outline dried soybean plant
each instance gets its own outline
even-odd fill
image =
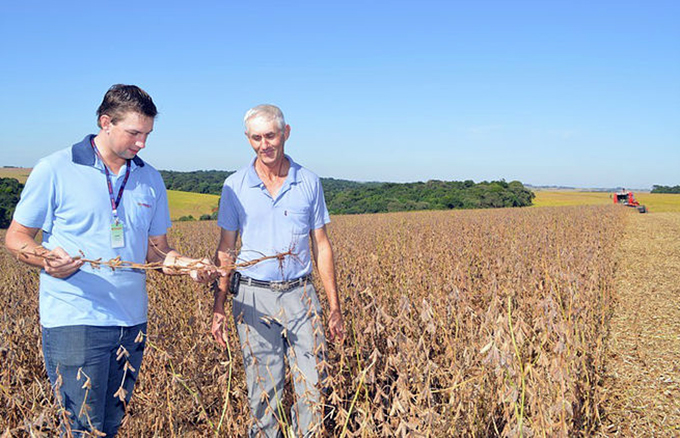
[[[44,379],[36,390],[40,395],[26,394],[21,403],[16,403],[17,398],[9,390],[13,385],[6,386],[2,383],[0,389],[10,401],[10,406],[16,404],[21,415],[17,417],[21,426],[9,430],[20,431],[39,436],[44,432],[50,437],[57,428],[58,419],[68,425],[68,415],[57,397],[51,399],[52,392],[42,366],[42,361],[38,355],[38,360],[29,359],[34,366],[32,375],[41,375]],[[3,297],[9,302],[16,300],[24,307],[20,312],[22,317],[32,315],[29,323],[24,323],[22,319],[7,318],[7,320],[21,321],[20,327],[29,329],[39,335],[39,326],[35,312],[26,303],[32,303],[36,308],[37,288],[37,271],[22,264],[15,264],[15,268],[11,268],[11,258],[7,257],[7,253],[0,251],[0,260],[7,271],[18,274],[21,280],[11,283],[22,287],[19,295],[3,289]],[[181,397],[190,397],[197,401],[202,418],[206,418],[211,428],[217,430],[218,424],[213,425],[200,401],[199,391],[192,386],[190,379],[183,376],[181,370],[176,370],[174,365],[175,357],[145,333],[140,332],[135,342],[145,342],[148,347],[146,355],[152,355],[160,358],[168,369],[168,375],[163,377],[181,386]],[[157,263],[136,263],[125,261],[119,257],[109,260],[89,259],[80,251],[76,258],[96,269],[107,268],[113,270],[134,269],[152,272],[163,268],[177,274],[186,274],[191,270],[217,270],[215,265],[201,262],[184,265],[177,265]],[[268,260],[277,260],[280,264],[288,257],[296,259],[295,249],[291,247],[288,251],[269,256],[264,255],[248,261],[239,261],[227,266],[219,266],[221,270],[247,267]],[[44,259],[55,259],[44,247],[38,247],[32,250],[24,248],[17,251],[9,251],[19,258],[33,256]],[[31,399],[40,401],[46,408],[40,412],[34,424],[26,420],[31,417],[31,410],[25,410],[20,407],[30,403]],[[125,369],[134,372],[127,360],[128,354],[121,345],[117,360],[122,362]],[[122,384],[114,396],[124,401],[127,393]],[[177,278],[166,282],[161,280],[167,290],[173,290],[177,284]],[[2,346],[0,351],[3,355],[7,352],[10,356],[17,350],[28,350]],[[86,396],[79,410],[86,418],[89,408]],[[84,373],[78,373],[78,377],[83,378],[83,388],[87,392],[90,380]],[[212,241],[201,248],[200,252],[207,253],[217,241]],[[18,334],[22,331],[3,323],[2,327],[3,331],[10,330]],[[191,282],[183,284],[182,292],[187,291],[186,287],[195,290],[196,286]],[[11,372],[14,367],[8,366],[8,372],[3,374],[13,381]],[[30,352],[40,353],[39,341],[36,348],[30,348]],[[5,427],[0,419],[0,431]],[[91,436],[98,436],[99,432],[95,430]],[[19,376],[24,369],[19,368]],[[200,317],[210,316],[206,314]],[[28,282],[23,280],[32,279]]]
[[[73,257],[74,260],[81,260],[84,264],[88,264],[94,269],[100,269],[103,267],[108,267],[113,271],[123,269],[130,269],[148,271],[160,270],[163,269],[178,275],[187,274],[192,271],[215,271],[219,269],[227,271],[235,269],[248,267],[264,261],[273,259],[277,260],[281,263],[286,257],[296,257],[293,249],[289,249],[288,251],[269,256],[263,255],[261,257],[244,262],[236,262],[232,264],[218,267],[211,261],[207,263],[203,261],[195,261],[182,265],[169,263],[157,262],[138,263],[129,261],[121,260],[120,256],[105,261],[101,258],[93,259],[88,259],[80,249],[78,256]],[[50,254],[49,250],[41,246],[30,249],[25,246],[17,250],[13,250],[6,247],[10,252],[15,253],[18,259],[26,259],[33,257],[46,260],[55,261],[60,260],[57,256]],[[167,255],[153,244],[153,242],[149,241],[156,252],[163,256]]]
[[[336,257],[337,275],[348,335],[343,345],[327,345],[326,397],[321,407],[325,419],[318,432],[323,436],[425,436],[589,436],[599,427],[604,341],[613,296],[614,240],[609,230],[621,227],[627,212],[604,206],[590,207],[426,212],[334,217],[329,229]],[[150,298],[148,348],[122,433],[132,436],[244,436],[251,424],[240,347],[233,321],[229,321],[225,335],[229,348],[223,352],[208,335],[212,312],[212,295],[198,291],[186,278],[152,275],[147,278]],[[40,359],[36,311],[36,273],[0,257],[4,277],[1,355],[7,364],[0,377],[3,400],[0,406],[0,430],[41,432],[55,426],[56,410]],[[168,236],[180,253],[205,254],[213,250],[219,233],[215,223],[177,223]],[[292,393],[281,394],[277,415],[289,435]],[[315,278],[322,304],[327,309],[320,282]],[[263,315],[272,319],[282,315]]]
[[[370,224],[357,217],[340,218],[333,224],[342,228],[339,240],[335,228],[331,227],[342,271],[337,274],[343,291],[354,290],[357,297],[349,308],[358,350],[352,373],[338,373],[337,389],[368,387],[357,399],[364,409],[338,413],[349,416],[356,432],[370,436],[394,435],[415,436],[486,435],[508,436],[542,434],[549,436],[587,435],[597,426],[600,394],[597,384],[602,368],[603,339],[609,310],[613,273],[611,228],[622,219],[620,212],[606,208],[484,211],[375,216]],[[371,386],[357,380],[365,366],[377,359],[366,377]],[[350,392],[338,398],[350,398]]]

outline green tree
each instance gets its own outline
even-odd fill
[[[19,201],[21,192],[23,189],[24,185],[14,178],[0,178],[0,228],[8,228],[13,216],[16,205]]]
[[[651,191],[651,193],[665,193],[676,194],[680,194],[680,185],[674,186],[673,186],[654,185]]]

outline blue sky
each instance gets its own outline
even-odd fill
[[[680,1],[552,1],[428,1],[254,2],[198,1],[39,2],[28,0],[1,2],[0,11],[0,164],[32,167],[39,158],[96,132],[95,112],[107,88],[114,83],[136,83],[151,94],[160,112],[146,149],[140,155],[157,168],[177,170],[213,169],[236,170],[254,156],[243,134],[242,117],[247,109],[262,102],[281,106],[293,131],[285,149],[294,159],[322,176],[364,181],[489,180],[502,178],[537,185],[650,188],[653,184],[680,185],[680,17]]]

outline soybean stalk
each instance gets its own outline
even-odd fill
[[[511,303],[512,297],[508,295],[508,319],[511,337],[515,354],[517,358],[520,370],[521,386],[522,387],[520,399],[520,408],[519,415],[517,412],[517,406],[515,403],[515,412],[518,416],[518,429],[520,436],[523,436],[522,426],[524,413],[525,389],[525,376],[524,369],[519,351],[514,334],[514,331],[512,323],[512,305]]]

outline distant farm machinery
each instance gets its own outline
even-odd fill
[[[647,209],[645,205],[641,205],[635,198],[632,192],[623,190],[625,191],[620,191],[613,194],[613,200],[615,204],[617,204],[635,208],[641,213],[646,213]]]

